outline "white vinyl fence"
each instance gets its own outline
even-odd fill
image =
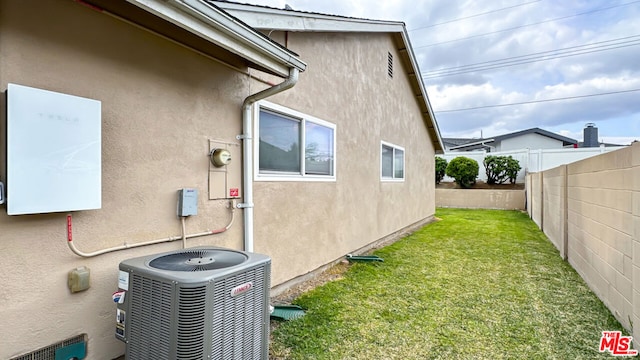
[[[486,171],[483,164],[484,158],[489,155],[498,156],[510,156],[519,161],[521,168],[516,180],[517,183],[525,183],[525,174],[530,173],[544,171],[562,165],[567,164],[604,153],[624,148],[626,147],[607,147],[601,146],[596,148],[573,148],[551,149],[537,149],[533,150],[529,149],[514,150],[499,152],[472,151],[466,152],[447,152],[443,154],[435,155],[445,159],[449,162],[456,157],[462,156],[470,158],[478,162],[479,168],[478,180],[486,181]],[[442,182],[454,182],[452,178],[445,176]]]

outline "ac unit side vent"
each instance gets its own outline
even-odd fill
[[[146,278],[137,274],[132,274],[131,281],[130,297],[132,301],[131,306],[131,312],[137,315],[130,318],[129,330],[129,337],[138,341],[131,342],[130,353],[133,358],[150,358],[161,359],[170,357],[170,345],[165,339],[170,338],[171,331],[172,297],[172,284]]]
[[[204,339],[206,318],[206,300],[207,286],[202,286],[195,288],[181,288],[179,295],[178,318],[176,352],[179,359],[200,359],[204,350],[205,343]]]
[[[269,286],[270,282],[268,269],[264,267],[259,267],[217,282],[213,290],[214,295],[212,299],[214,303],[212,322],[212,348],[211,359],[218,360],[226,359],[232,354],[231,359],[260,359],[263,350],[261,346],[264,338],[268,338],[268,326],[265,326],[265,322],[268,318],[266,312],[268,299],[265,295],[265,287]],[[231,289],[250,282],[253,284],[252,290],[237,296],[231,296]]]

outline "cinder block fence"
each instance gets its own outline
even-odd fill
[[[527,210],[530,216],[557,248],[561,256],[571,264],[624,327],[633,333],[635,349],[640,345],[640,143],[635,143],[631,146],[542,172],[528,174],[526,178]]]

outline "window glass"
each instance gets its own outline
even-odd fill
[[[382,170],[382,178],[392,178],[393,174],[393,159],[394,161],[393,152],[393,148],[386,145],[382,145],[382,164],[381,162]]]
[[[381,144],[381,179],[387,181],[394,181],[398,180],[400,181],[404,180],[404,149],[389,143],[383,142]]]
[[[334,136],[333,129],[307,121],[305,124],[305,173],[317,175],[333,175],[333,160],[334,156],[333,152],[334,146],[333,142]]]
[[[257,160],[255,166],[255,180],[278,181],[336,181],[336,125],[328,122],[282,106],[262,100],[257,105],[256,114],[257,127],[255,137],[259,140],[254,149],[254,155]]]
[[[403,179],[404,177],[404,151],[400,149],[394,149],[394,178],[399,179]]]
[[[262,110],[260,111],[259,134],[259,170],[264,171],[299,173],[301,164],[300,157],[300,121],[283,116],[278,114]]]

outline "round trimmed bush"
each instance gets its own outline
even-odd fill
[[[475,184],[479,171],[479,167],[478,162],[472,159],[462,156],[455,158],[451,160],[446,168],[446,175],[455,179],[455,181],[460,187],[464,188],[468,188]]]
[[[519,164],[518,160],[512,158],[512,156],[496,156],[488,155],[483,161],[486,170],[487,180],[487,184],[502,184],[508,180],[513,184],[516,180],[517,175],[521,168]]]

